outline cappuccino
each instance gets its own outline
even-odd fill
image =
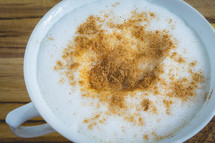
[[[209,73],[207,54],[204,50],[204,46],[196,33],[179,17],[166,9],[148,1],[138,0],[121,0],[116,2],[112,1],[99,1],[95,3],[83,6],[76,10],[69,13],[53,26],[41,44],[41,48],[38,57],[37,73],[39,86],[46,102],[55,115],[66,125],[78,133],[86,136],[98,142],[154,142],[173,135],[186,125],[193,119],[204,103],[204,99],[207,92],[207,76]]]

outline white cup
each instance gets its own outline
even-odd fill
[[[27,89],[32,102],[27,104],[12,111],[8,114],[6,118],[6,122],[10,127],[14,134],[20,137],[28,138],[35,137],[47,134],[56,131],[68,139],[75,142],[94,142],[87,137],[73,132],[55,116],[49,107],[44,100],[40,91],[37,81],[36,71],[37,67],[37,56],[40,48],[40,44],[50,28],[58,21],[69,12],[76,9],[85,4],[93,2],[97,0],[64,0],[51,9],[40,21],[35,28],[28,42],[27,47],[25,52],[24,63],[24,77]],[[166,8],[179,16],[197,33],[204,44],[208,55],[210,71],[210,87],[208,87],[210,90],[209,95],[205,103],[201,109],[195,117],[182,129],[173,136],[166,138],[158,142],[165,143],[178,143],[186,141],[197,133],[214,117],[215,113],[215,96],[213,92],[213,88],[215,87],[215,34],[214,30],[208,21],[197,11],[185,2],[181,0],[150,0]],[[27,127],[25,126],[21,126],[21,124],[28,120],[38,116],[42,116],[47,123],[43,125]]]

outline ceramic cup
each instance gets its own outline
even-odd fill
[[[49,11],[40,21],[37,25],[32,33],[27,45],[24,58],[24,77],[27,90],[32,102],[27,104],[12,111],[8,114],[6,118],[6,122],[10,127],[14,134],[20,137],[29,138],[33,137],[40,136],[56,131],[68,139],[75,142],[94,142],[94,141],[85,136],[78,134],[74,131],[70,131],[70,129],[58,119],[44,100],[39,88],[37,81],[36,70],[37,72],[37,56],[40,48],[40,44],[46,35],[49,29],[57,22],[68,13],[78,8],[83,5],[87,4],[92,3],[97,0],[63,0]],[[164,7],[179,16],[197,33],[204,44],[208,55],[210,72],[209,79],[210,85],[209,89],[210,89],[209,95],[205,103],[201,109],[195,117],[182,129],[173,136],[164,139],[158,142],[163,143],[178,143],[186,141],[197,133],[212,119],[215,114],[215,96],[213,92],[213,88],[215,88],[215,34],[214,30],[208,21],[197,11],[185,2],[181,0],[149,0]],[[21,126],[21,124],[28,120],[38,116],[42,116],[47,123],[42,125],[26,127],[27,126]]]

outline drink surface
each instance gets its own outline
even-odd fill
[[[39,85],[44,98],[50,108],[60,120],[74,131],[94,139],[98,142],[153,142],[171,136],[183,127],[193,119],[204,103],[205,96],[207,93],[207,76],[209,73],[207,54],[204,50],[204,46],[198,36],[181,18],[164,8],[149,2],[151,1],[136,0],[132,1],[128,0],[122,0],[117,2],[113,1],[101,1],[81,7],[69,13],[53,26],[41,44],[38,58],[37,73]],[[107,23],[111,21],[119,23],[130,20],[143,19],[142,24],[144,26],[146,33],[157,34],[156,31],[161,32],[161,37],[169,36],[174,46],[165,53],[162,59],[152,62],[154,57],[144,65],[148,68],[153,70],[162,65],[159,75],[159,80],[152,85],[150,83],[150,88],[135,86],[136,88],[128,86],[122,87],[114,81],[113,86],[117,87],[120,91],[120,95],[118,95],[112,100],[114,96],[109,91],[107,101],[101,98],[108,92],[101,90],[107,86],[101,85],[99,81],[104,79],[99,79],[98,84],[90,87],[93,89],[87,89],[88,85],[79,84],[81,79],[90,77],[90,73],[94,74],[93,69],[98,61],[94,62],[92,66],[87,65],[94,53],[86,52],[86,56],[79,59],[79,68],[70,71],[64,66],[59,68],[58,62],[65,64],[68,60],[62,60],[62,56],[65,55],[66,48],[71,50],[76,48],[73,43],[75,38],[86,35],[91,36],[80,31],[80,25],[89,22],[89,16],[99,17],[107,21],[97,20],[97,22],[106,23],[106,27],[103,23],[102,28],[107,30],[107,33],[113,30],[107,27]],[[131,36],[127,33],[133,28],[137,25],[135,25],[127,30],[117,29],[123,35],[128,34],[130,39],[134,39],[137,45],[139,41]],[[95,77],[101,75],[97,74],[93,78],[88,80],[95,84]],[[73,79],[68,78],[68,72],[72,73]],[[130,46],[132,52],[138,46]],[[121,98],[121,94],[126,94],[123,98],[123,103]],[[129,60],[129,52],[125,53]],[[116,61],[121,61],[125,63],[121,58]],[[112,88],[116,89],[109,85],[107,88]],[[107,60],[111,56],[106,56]],[[130,66],[130,64],[125,64],[125,66]],[[88,67],[85,72],[84,67]],[[88,76],[83,76],[82,72]],[[108,55],[112,55],[108,51]],[[153,35],[152,38],[156,39]]]

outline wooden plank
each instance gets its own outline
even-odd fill
[[[184,0],[195,8],[209,20],[209,22],[211,22],[215,23],[215,0]]]
[[[14,37],[18,36],[22,36],[31,31],[32,31],[37,23],[42,18],[27,18],[23,19],[11,19],[7,20],[3,19],[3,20],[0,19],[1,21],[0,26],[1,24],[0,31],[1,35],[0,36],[2,37],[4,33],[6,37],[7,36],[10,35]],[[17,25],[14,25],[15,24]]]
[[[17,90],[17,91],[21,90],[25,90],[25,85],[23,77],[1,77],[0,80],[0,91],[6,91]]]
[[[23,57],[21,58],[0,58],[0,77],[23,77],[23,59],[24,61]],[[1,52],[1,47],[0,50]]]
[[[23,103],[23,102],[27,103],[25,102],[29,102],[31,101],[26,90],[27,89],[22,89],[24,90],[14,90],[10,91],[0,90],[0,102],[7,102],[11,103],[15,102],[19,103],[19,102]]]
[[[0,25],[0,48],[12,48],[25,49],[26,46],[31,33],[38,22],[39,22],[40,18],[36,18],[34,19],[17,19],[9,20],[1,20]],[[21,57],[23,57],[24,54],[23,53]],[[2,56],[4,55],[0,55],[0,59]],[[17,26],[14,26],[15,25]]]
[[[0,102],[29,102],[30,100],[30,99],[26,90],[23,74],[23,58],[0,58],[0,98]]]
[[[14,19],[30,17],[29,18],[41,17],[51,8],[56,4],[62,0],[1,0],[0,3],[0,8],[1,6],[0,13],[0,19]]]
[[[25,50],[25,48],[13,48],[3,47],[1,48],[0,49],[0,53],[3,54],[12,54],[10,53],[15,54],[21,54],[19,53],[24,54]],[[22,57],[23,57],[23,56],[22,55]]]
[[[23,77],[1,77],[0,80],[0,102],[29,102],[30,100],[30,99],[27,93]]]
[[[31,33],[36,25],[44,14],[56,4],[61,1],[59,0],[39,0],[35,1],[29,0],[18,0],[20,1],[14,0],[7,1],[3,0],[5,1],[0,1],[0,32],[0,58],[5,58],[9,57],[10,58],[23,57],[24,55],[24,50]],[[13,51],[14,52],[9,52],[9,50],[5,53],[6,48],[19,48],[19,50]]]
[[[0,142],[8,143],[12,143],[17,142],[27,143],[31,142],[36,143],[42,142],[47,143],[57,142],[64,143],[68,142],[69,143],[69,141],[59,134],[55,132],[56,133],[53,133],[39,137],[31,138],[21,138],[14,135],[7,124],[4,122],[0,122],[0,132],[1,130],[0,137]],[[37,125],[42,123],[44,122],[28,122],[30,123],[26,123],[26,125],[30,126]]]

